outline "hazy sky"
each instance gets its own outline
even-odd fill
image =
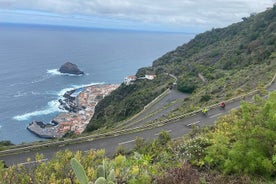
[[[213,28],[224,27],[232,23],[241,21],[241,17],[248,17],[252,13],[257,13],[265,10],[269,7],[272,7],[276,0],[0,0],[0,22],[22,23],[48,24],[107,28],[131,29],[144,30],[178,31],[187,32],[198,32]]]

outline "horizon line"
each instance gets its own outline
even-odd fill
[[[12,26],[10,27],[16,26],[29,27],[46,28],[46,27],[51,28],[57,28],[61,29],[64,28],[68,28],[74,30],[97,30],[114,31],[118,31],[137,32],[141,32],[158,33],[163,33],[182,34],[191,34],[193,35],[201,33],[199,32],[192,32],[178,31],[160,30],[156,30],[138,29],[133,29],[115,28],[104,28],[100,27],[84,26],[66,25],[49,24],[35,23],[25,23],[7,22],[0,22],[0,27],[1,25],[8,26]]]

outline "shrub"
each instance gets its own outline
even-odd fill
[[[180,144],[176,147],[176,151],[178,158],[191,162],[191,163],[199,166],[203,166],[204,164],[203,158],[207,155],[206,154],[205,148],[211,145],[209,140],[200,136],[193,138],[181,144]]]
[[[193,169],[189,163],[185,162],[182,166],[183,167],[180,167],[169,169],[164,173],[164,175],[154,178],[154,182],[158,183],[159,184],[169,184],[167,183],[174,184],[185,184],[200,183],[200,177],[199,172],[195,169]]]
[[[262,100],[261,98],[255,97],[255,103],[242,103],[240,111],[233,112],[229,115],[219,120],[214,130],[209,135],[212,145],[206,148],[206,155],[205,160],[209,165],[222,170],[227,174],[234,173],[243,173],[253,175],[271,176],[275,174],[276,170],[275,159],[276,151],[275,147],[276,143],[276,127],[275,123],[276,105],[276,92],[271,93],[267,101]]]

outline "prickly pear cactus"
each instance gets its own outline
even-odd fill
[[[115,172],[113,168],[111,171],[110,169],[110,172],[107,178],[108,182],[109,181],[115,182],[116,180],[115,176]]]
[[[101,177],[105,178],[105,169],[103,165],[100,165],[98,166],[96,172],[97,170],[97,176],[98,178]]]
[[[103,177],[99,177],[95,182],[95,184],[107,184],[107,180]]]
[[[83,167],[77,159],[73,158],[72,158],[70,162],[75,174],[76,174],[77,179],[78,179],[81,184],[88,184],[88,177],[87,177]]]

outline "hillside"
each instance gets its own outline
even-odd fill
[[[144,106],[149,103],[157,96],[167,89],[169,85],[174,80],[169,76],[164,74],[160,74],[153,80],[141,79],[137,79],[133,84],[129,85],[121,84],[119,88],[111,93],[110,95],[106,97],[97,104],[94,115],[90,123],[87,127],[88,131],[95,130],[103,126],[103,125],[107,125],[111,126],[114,122],[118,122],[123,120],[141,111]],[[143,77],[146,71],[144,69],[140,69],[135,76]]]
[[[243,21],[231,25],[225,28],[214,29],[198,35],[188,43],[181,46],[154,61],[152,67],[138,69],[136,76],[141,77],[147,74],[156,74],[157,78],[153,80],[138,80],[131,85],[127,86],[123,84],[109,96],[100,102],[95,109],[95,114],[87,128],[88,132],[103,126],[110,126],[131,116],[143,109],[146,104],[148,103],[170,86],[173,81],[167,74],[173,74],[178,78],[177,87],[180,91],[191,93],[189,100],[184,102],[182,107],[170,114],[170,117],[185,112],[197,109],[203,106],[225,100],[258,87],[262,87],[273,75],[276,71],[276,6],[262,13],[242,18]]]
[[[207,184],[235,183],[236,184],[252,184],[275,183],[276,179],[276,127],[275,123],[276,105],[276,92],[271,92],[266,100],[256,95],[253,102],[243,102],[240,109],[235,109],[225,116],[221,116],[214,127],[210,128],[200,129],[195,128],[189,134],[175,140],[171,140],[170,134],[165,131],[160,132],[154,141],[149,142],[141,138],[135,138],[134,151],[128,152],[122,145],[117,148],[112,158],[106,156],[104,150],[74,151],[65,150],[59,151],[51,160],[41,154],[37,154],[34,160],[28,159],[27,161],[32,163],[32,167],[21,164],[5,168],[4,164],[0,161],[0,183],[6,184],[23,183],[21,184],[38,183],[72,184],[83,183],[136,184]]]
[[[160,58],[153,62],[153,68],[157,74],[165,72],[171,73],[179,77],[178,87],[180,91],[191,92],[205,84],[199,79],[198,74],[200,73],[210,82],[220,79],[224,77],[233,75],[243,69],[254,68],[263,64],[270,65],[271,60],[275,58],[276,22],[276,15],[275,8],[268,11],[247,18],[243,18],[243,21],[221,29],[214,29],[198,35],[188,43],[181,46],[175,50],[166,54]],[[243,86],[237,83],[234,88],[242,87]],[[252,87],[253,87],[254,83],[246,83]]]

